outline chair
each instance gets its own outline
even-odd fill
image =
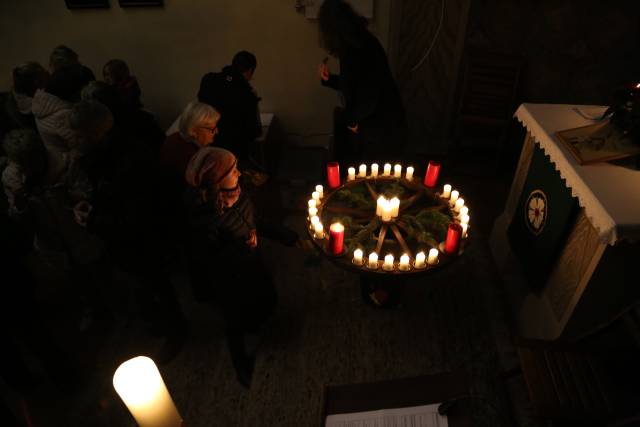
[[[496,146],[495,162],[497,166],[500,159],[505,141],[516,105],[518,84],[524,60],[521,56],[508,54],[473,51],[467,55],[464,61],[463,82],[458,110],[453,123],[454,127],[453,132],[454,146],[457,151],[467,148],[475,148],[486,149],[487,144]]]

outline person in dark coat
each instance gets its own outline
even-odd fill
[[[326,59],[319,67],[319,73],[322,85],[340,91],[344,97],[344,110],[337,112],[334,122],[335,153],[338,161],[351,163],[362,160],[374,160],[383,161],[397,159],[401,156],[407,136],[407,128],[405,112],[400,94],[391,72],[385,52],[377,39],[368,30],[365,18],[356,14],[350,5],[343,0],[325,0],[320,8],[318,18],[319,27],[324,47],[331,55],[338,58],[340,63],[340,75],[330,74]]]
[[[52,74],[62,68],[74,65],[78,65],[82,71],[83,80],[90,81],[96,80],[95,75],[90,68],[80,63],[78,54],[72,49],[65,45],[59,45],[52,50],[49,60],[49,69]]]
[[[218,127],[217,145],[234,153],[240,161],[242,171],[249,160],[251,146],[262,130],[258,106],[260,100],[250,83],[254,75],[257,65],[256,56],[246,51],[241,51],[234,56],[231,65],[225,66],[220,73],[208,73],[202,78],[198,94],[199,101],[210,105],[220,112],[221,118]]]
[[[204,147],[192,158],[187,169],[186,177],[189,187],[185,194],[189,226],[187,250],[189,254],[190,270],[195,297],[201,301],[209,301],[220,307],[226,322],[226,335],[231,357],[239,381],[249,388],[253,371],[254,359],[246,350],[244,340],[247,335],[256,334],[261,326],[274,309],[276,302],[276,293],[273,281],[260,256],[256,218],[253,206],[248,196],[242,192],[239,182],[240,173],[237,168],[237,159],[230,151],[216,147]]]

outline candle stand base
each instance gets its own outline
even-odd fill
[[[445,242],[441,242],[438,247],[439,251],[444,254],[448,256],[450,256],[453,254],[448,254],[445,250]],[[464,252],[464,242],[461,242],[459,246],[458,251],[456,255],[462,255]]]

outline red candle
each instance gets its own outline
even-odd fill
[[[340,223],[334,223],[330,225],[330,231],[329,246],[330,250],[333,255],[338,255],[342,254],[343,250],[344,236],[344,226]]]
[[[456,223],[452,223],[449,225],[445,245],[445,252],[450,255],[457,254],[459,247],[460,241],[462,234],[462,228],[460,224]]]
[[[328,184],[331,189],[336,188],[340,186],[340,181],[339,162],[329,162],[327,165],[327,176]]]
[[[441,165],[439,162],[429,161],[427,170],[424,181],[424,185],[428,187],[435,187],[436,185]]]

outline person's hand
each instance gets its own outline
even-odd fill
[[[86,228],[89,215],[92,209],[92,205],[88,202],[83,200],[79,202],[75,205],[73,209],[75,221],[77,224]]]
[[[257,237],[257,233],[255,229],[251,229],[249,233],[248,240],[247,238],[246,244],[251,248],[256,248],[258,242]]]
[[[322,63],[319,67],[319,75],[321,79],[321,80],[325,81],[325,82],[329,80],[330,76],[330,74],[328,66],[326,63]]]
[[[353,125],[355,126],[347,126],[348,130],[355,134],[358,134],[358,124]]]

